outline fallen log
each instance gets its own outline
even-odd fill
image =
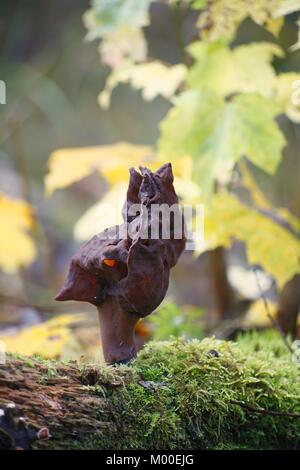
[[[279,339],[270,345],[270,341],[264,341],[257,335],[250,340],[244,339],[240,345],[207,337],[203,342],[178,340],[149,343],[130,366],[82,365],[75,362],[64,363],[31,358],[9,356],[5,365],[0,365],[0,448],[47,449],[272,449],[300,449],[300,367],[285,350]]]

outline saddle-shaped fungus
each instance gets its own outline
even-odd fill
[[[104,358],[109,363],[125,363],[136,355],[134,340],[134,328],[139,319],[152,313],[164,299],[168,287],[170,269],[175,265],[185,245],[184,224],[183,218],[173,184],[172,164],[166,164],[153,173],[146,168],[140,168],[140,173],[130,168],[130,178],[126,200],[122,212],[124,223],[118,226],[110,227],[94,237],[80,248],[72,258],[66,283],[55,299],[60,301],[71,300],[90,302],[98,307]]]

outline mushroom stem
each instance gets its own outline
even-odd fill
[[[103,353],[105,361],[110,364],[124,362],[128,361],[136,356],[136,350],[134,340],[134,328],[139,319],[139,316],[133,313],[126,312],[120,305],[116,297],[108,297],[98,308],[100,324],[102,343]]]

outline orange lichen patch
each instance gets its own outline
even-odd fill
[[[103,262],[106,265],[112,267],[114,267],[116,263],[116,260],[112,259],[104,259]]]

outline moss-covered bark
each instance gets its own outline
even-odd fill
[[[165,342],[149,343],[130,366],[81,366],[75,363],[62,364],[42,361],[37,359],[9,358],[6,365],[0,368],[0,407],[3,411],[0,417],[0,442],[3,447],[13,446],[28,447],[30,440],[33,448],[134,449],[190,449],[279,448],[300,449],[300,368],[285,351],[280,339],[266,338],[255,334],[241,339],[239,344],[209,339],[187,342],[176,340]],[[51,438],[38,440],[35,431],[47,427]],[[29,428],[25,431],[23,420],[19,423],[18,416],[25,417]],[[14,403],[16,408],[5,409],[6,403]],[[45,429],[41,436],[47,436]]]

